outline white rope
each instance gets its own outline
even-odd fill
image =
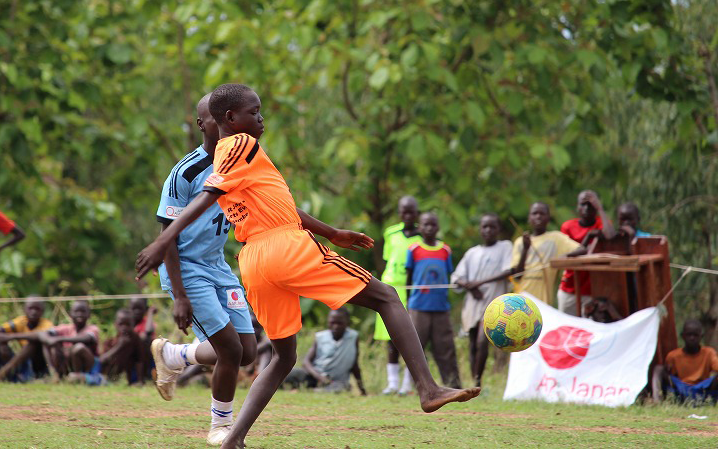
[[[711,274],[718,275],[718,270],[714,270],[694,267],[693,266],[689,266],[672,263],[671,262],[670,267],[678,269],[687,270],[703,273],[707,274]]]
[[[148,299],[169,297],[168,293],[154,293],[146,294],[139,293],[135,294],[113,295],[95,295],[73,296],[51,296],[45,297],[35,296],[23,298],[16,298],[12,297],[0,298],[0,303],[12,303],[32,301],[61,302],[81,300],[93,301],[104,300],[124,300],[138,298],[144,298]]]
[[[43,297],[35,296],[27,298],[22,298],[10,297],[0,298],[0,304],[5,303],[21,303],[30,300],[36,300],[50,302],[64,302],[80,300],[94,301],[111,300],[124,300],[136,298],[154,299],[155,298],[166,298],[170,296],[166,293],[138,293],[134,294],[114,295],[95,295],[73,296],[51,296]],[[718,275],[718,270],[714,270],[671,263],[670,267],[677,269],[685,270],[683,274],[668,293],[659,303],[663,303],[676,287],[685,277],[690,272],[697,272],[708,274]],[[458,284],[435,284],[429,285],[395,286],[395,288],[408,289],[450,289],[459,288]],[[550,266],[548,263],[512,275],[512,277],[519,277],[524,274],[542,270]]]

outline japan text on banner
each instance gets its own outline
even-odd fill
[[[526,293],[521,294],[533,299],[539,308],[543,318],[543,330],[538,342],[525,351],[511,354],[508,379],[503,399],[539,399],[551,402],[568,402],[603,405],[612,407],[631,405],[648,381],[648,368],[655,352],[660,318],[656,308],[650,308],[639,311],[620,321],[606,324],[565,314]]]

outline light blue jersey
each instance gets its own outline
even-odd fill
[[[211,206],[199,217],[182,231],[177,239],[183,283],[186,287],[200,280],[208,281],[217,287],[228,286],[240,286],[239,281],[225,260],[223,248],[227,240],[231,225],[217,203]],[[179,216],[185,207],[202,191],[205,180],[213,171],[212,159],[201,145],[177,163],[164,183],[161,199],[157,212],[157,220],[162,223],[170,223]],[[163,263],[159,268],[162,290],[171,290],[171,283],[165,267]]]

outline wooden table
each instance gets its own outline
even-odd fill
[[[604,297],[611,301],[618,311],[625,317],[636,311],[657,305],[671,289],[670,263],[667,238],[663,236],[653,236],[632,240],[618,238],[611,241],[600,241],[588,249],[590,254],[571,258],[564,257],[551,260],[552,268],[589,272],[592,298]],[[662,363],[669,351],[677,347],[677,340],[672,293],[664,303],[668,314],[661,321],[659,332],[656,359]],[[574,275],[578,312],[580,317],[581,305],[579,277]]]

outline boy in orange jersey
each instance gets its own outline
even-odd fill
[[[238,84],[224,84],[215,90],[210,99],[210,111],[220,129],[220,140],[215,149],[214,172],[205,183],[205,191],[196,197],[176,220],[151,244],[138,254],[136,264],[137,280],[162,262],[167,248],[180,231],[217,200],[226,216],[236,227],[235,236],[238,241],[246,242],[239,255],[240,269],[250,303],[272,344],[276,355],[252,385],[230,433],[224,440],[223,448],[244,447],[244,437],[296,362],[296,335],[301,327],[299,296],[314,298],[336,310],[346,303],[370,308],[380,313],[397,348],[405,360],[416,383],[422,408],[426,412],[433,412],[449,402],[470,400],[479,394],[479,388],[461,390],[439,387],[431,375],[418,338],[407,312],[394,289],[378,280],[358,265],[340,256],[316,240],[313,233],[323,236],[337,246],[354,250],[373,248],[373,240],[362,233],[334,228],[297,209],[286,182],[257,141],[264,129],[260,98],[249,87]]]

